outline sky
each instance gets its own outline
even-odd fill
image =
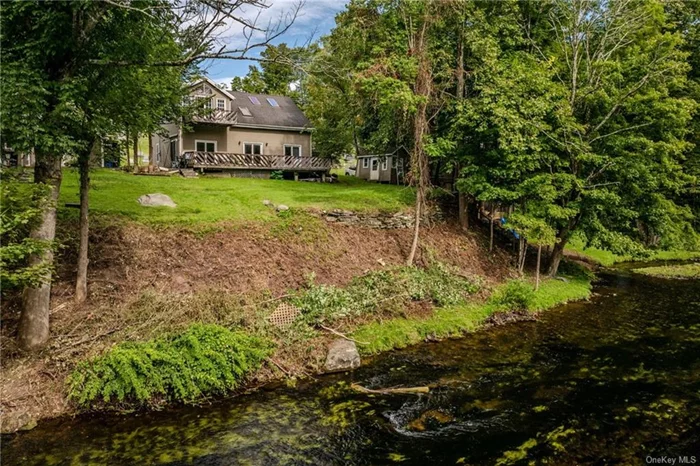
[[[289,46],[303,45],[324,35],[328,34],[335,24],[334,18],[336,14],[345,8],[346,0],[306,0],[291,27],[282,35],[274,40],[274,45],[285,41]],[[241,15],[251,20],[257,17],[257,25],[264,28],[269,24],[275,24],[289,15],[296,5],[297,0],[266,0],[268,8],[260,9],[247,6],[241,10]],[[229,87],[234,76],[246,76],[250,64],[256,63],[249,60],[220,60],[207,61],[201,65],[201,69],[209,78],[218,83],[222,83]],[[242,28],[235,23],[218,32],[219,36],[218,40],[219,44],[233,47],[245,44],[245,38],[242,33]],[[258,56],[263,49],[260,48],[250,52],[250,56]]]

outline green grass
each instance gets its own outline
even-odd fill
[[[573,240],[567,245],[566,249],[588,257],[602,265],[608,267],[617,263],[634,261],[638,259],[631,256],[623,255],[618,255],[612,252],[602,249],[591,247],[585,248],[582,241]],[[666,260],[687,260],[700,258],[700,251],[670,250],[668,251],[654,251],[649,256],[641,259],[645,261]]]
[[[695,279],[700,278],[700,263],[692,263],[694,264],[658,266],[634,269],[634,272],[647,275],[668,278],[680,278]]]
[[[479,329],[488,317],[499,310],[499,305],[489,302],[479,304],[470,304],[437,309],[429,319],[415,320],[400,318],[363,325],[352,333],[353,338],[366,344],[357,345],[363,354],[374,354],[419,343],[427,338],[443,338],[454,337]],[[587,298],[591,290],[591,283],[588,278],[581,276],[569,278],[567,282],[552,279],[542,282],[529,308],[532,311],[543,310],[569,301]]]
[[[352,177],[340,177],[340,183],[328,184],[245,178],[209,178],[185,179],[179,176],[137,176],[114,170],[98,169],[91,173],[91,193],[90,208],[93,213],[122,216],[147,224],[211,224],[223,221],[238,222],[256,220],[270,220],[277,217],[272,209],[263,205],[261,201],[268,199],[274,203],[301,209],[311,208],[328,210],[337,208],[364,212],[379,211],[400,211],[413,204],[413,192],[407,188],[368,182]],[[65,169],[59,205],[79,202],[79,183],[77,170]],[[172,197],[178,208],[158,207],[143,207],[136,202],[139,196],[151,193],[162,193]]]

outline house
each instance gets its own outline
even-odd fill
[[[365,180],[396,184],[404,183],[404,160],[395,154],[386,154],[382,155],[361,155],[357,156],[357,163],[356,176]]]
[[[312,128],[308,119],[290,97],[227,91],[218,87],[213,81],[205,78],[191,86],[191,98],[201,103],[205,111],[184,124],[165,124],[163,134],[152,136],[151,143],[156,165],[163,167],[192,168],[197,171],[226,176],[269,178],[272,172],[278,171],[298,173],[303,172],[328,173],[334,162],[330,159],[312,156]]]

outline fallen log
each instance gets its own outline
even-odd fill
[[[429,393],[430,389],[428,386],[408,387],[391,388],[381,389],[370,389],[363,387],[356,383],[352,383],[350,387],[354,390],[361,393],[376,394],[418,394]]]

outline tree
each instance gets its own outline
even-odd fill
[[[50,242],[54,240],[56,224],[56,207],[61,181],[61,162],[64,155],[77,155],[80,160],[86,158],[96,139],[116,124],[115,112],[108,114],[98,104],[104,99],[94,91],[129,74],[129,68],[173,67],[186,68],[202,60],[215,58],[246,59],[251,49],[263,46],[286,30],[293,21],[301,5],[295,6],[285,20],[265,30],[239,14],[240,9],[248,4],[258,7],[265,7],[255,0],[208,2],[191,0],[175,4],[155,0],[103,2],[11,3],[4,5],[1,21],[0,45],[3,51],[1,74],[2,113],[1,118],[3,141],[19,151],[35,150],[35,182],[48,186],[48,200],[43,209],[41,220],[29,235],[37,241]],[[43,347],[49,336],[49,307],[51,284],[50,269],[54,258],[50,248],[30,256],[29,265],[46,271],[39,283],[28,285],[24,292],[18,337],[20,347],[31,351]],[[216,32],[231,19],[243,25],[246,44],[242,47],[215,47]],[[177,54],[139,53],[160,43],[177,46]],[[253,31],[263,32],[262,40],[253,39]],[[144,128],[138,123],[135,133]],[[98,101],[91,100],[96,94]]]

